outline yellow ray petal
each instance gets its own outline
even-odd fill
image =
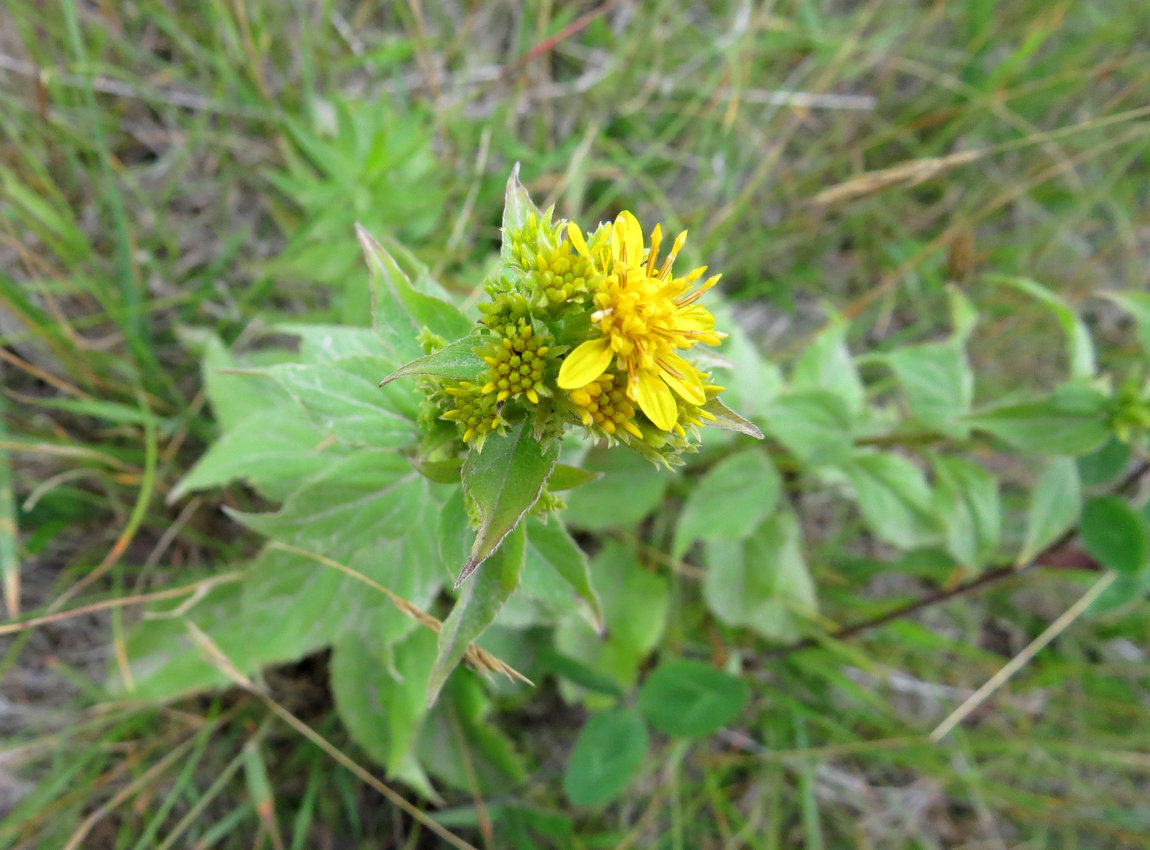
[[[717,274],[710,277],[702,284],[687,296],[677,301],[680,306],[686,306],[694,303],[706,292],[714,286],[721,278],[722,274]]]
[[[685,243],[687,236],[687,231],[683,231],[678,235],[674,241],[670,252],[664,262],[660,270],[659,277],[665,277],[669,274],[673,264],[679,252]]]
[[[590,254],[583,234],[573,222],[569,222],[567,228],[567,235],[578,254],[586,258],[590,258]]]
[[[707,266],[701,266],[691,270],[687,275],[676,279],[684,288],[692,284],[701,277],[707,271]]]
[[[625,210],[616,217],[611,236],[611,246],[612,254],[616,261],[623,261],[628,268],[634,268],[641,264],[643,257],[643,238],[642,229],[638,221],[633,214]]]
[[[675,319],[676,328],[686,331],[713,331],[715,323],[715,319],[712,313],[704,307],[698,306],[693,306],[678,310]]]
[[[565,389],[574,389],[582,387],[597,379],[608,368],[613,356],[609,338],[603,337],[581,344],[565,358],[561,366],[557,381],[559,387]]]
[[[670,431],[675,425],[677,418],[677,406],[670,390],[657,373],[649,372],[631,376],[628,388],[628,395],[639,404],[640,408],[656,427],[664,431]]]
[[[656,272],[655,267],[662,238],[661,224],[656,224],[650,236],[650,245],[646,264],[648,276],[655,276]]]
[[[663,381],[682,398],[690,404],[701,405],[706,403],[706,396],[697,370],[691,364],[679,357],[673,355],[657,359],[661,370],[660,375]]]

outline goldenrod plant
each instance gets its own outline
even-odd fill
[[[1150,562],[1147,228],[1148,51],[1139,3],[855,3],[788,0],[778,3],[81,3],[0,3],[0,687],[0,848],[419,846],[545,847],[1150,846],[1145,780]]]

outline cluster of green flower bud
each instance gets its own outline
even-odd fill
[[[550,209],[542,218],[530,213],[523,227],[511,232],[507,240],[515,264],[525,273],[527,289],[531,292],[537,306],[555,312],[571,307],[578,308],[596,288],[598,278],[590,258],[582,256],[574,250],[567,237],[565,222],[552,224]]]
[[[545,334],[535,332],[529,320],[521,319],[511,332],[491,340],[486,347],[477,348],[476,352],[489,367],[486,376],[487,380],[480,391],[485,394],[494,394],[498,402],[524,395],[534,404],[539,404],[540,395],[550,395],[543,381],[547,365],[547,355],[551,347]]]
[[[481,314],[480,323],[497,337],[508,338],[517,335],[522,324],[531,320],[531,308],[525,295],[509,291],[501,291],[492,294],[492,301],[478,305]]]
[[[462,429],[464,442],[476,441],[479,446],[493,431],[501,431],[509,425],[502,415],[502,402],[497,401],[495,395],[484,392],[481,385],[466,381],[445,385],[443,391],[453,398],[455,407],[443,414],[442,418],[456,423]]]
[[[1143,382],[1140,371],[1127,376],[1110,401],[1109,424],[1120,441],[1133,444],[1140,444],[1150,432],[1150,382]]]
[[[505,234],[506,243],[510,251],[512,260],[520,269],[529,270],[535,267],[535,256],[542,251],[553,251],[564,239],[561,229],[562,222],[558,226],[552,222],[553,207],[549,209],[540,215],[528,213],[522,225]]]
[[[535,504],[530,510],[531,515],[545,519],[549,516],[554,513],[565,509],[567,505],[566,500],[561,493],[554,493],[549,490],[544,488]]]

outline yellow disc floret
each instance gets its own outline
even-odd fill
[[[570,390],[567,394],[582,424],[594,431],[614,437],[621,428],[640,439],[644,437],[634,422],[635,408],[631,401],[627,398],[622,380],[615,374],[608,372],[582,387]]]

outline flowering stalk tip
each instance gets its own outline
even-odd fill
[[[480,450],[491,434],[504,433],[513,422],[530,421],[536,437],[545,441],[561,436],[570,427],[580,428],[593,437],[626,444],[659,463],[672,464],[681,452],[695,450],[700,426],[711,423],[757,435],[755,427],[724,408],[715,397],[723,390],[690,358],[693,347],[719,345],[726,335],[715,328],[715,317],[702,303],[703,295],[720,280],[700,266],[678,275],[674,265],[687,239],[686,231],[677,235],[666,252],[660,224],[647,233],[629,210],[590,231],[534,208],[516,180],[509,189],[501,267],[485,283],[486,300],[479,305],[481,320],[469,338],[476,368],[466,379],[457,378],[460,341],[443,349],[452,352],[452,370],[435,371],[434,364],[418,373],[437,377],[423,379],[431,409],[425,419],[451,423],[464,447]]]

